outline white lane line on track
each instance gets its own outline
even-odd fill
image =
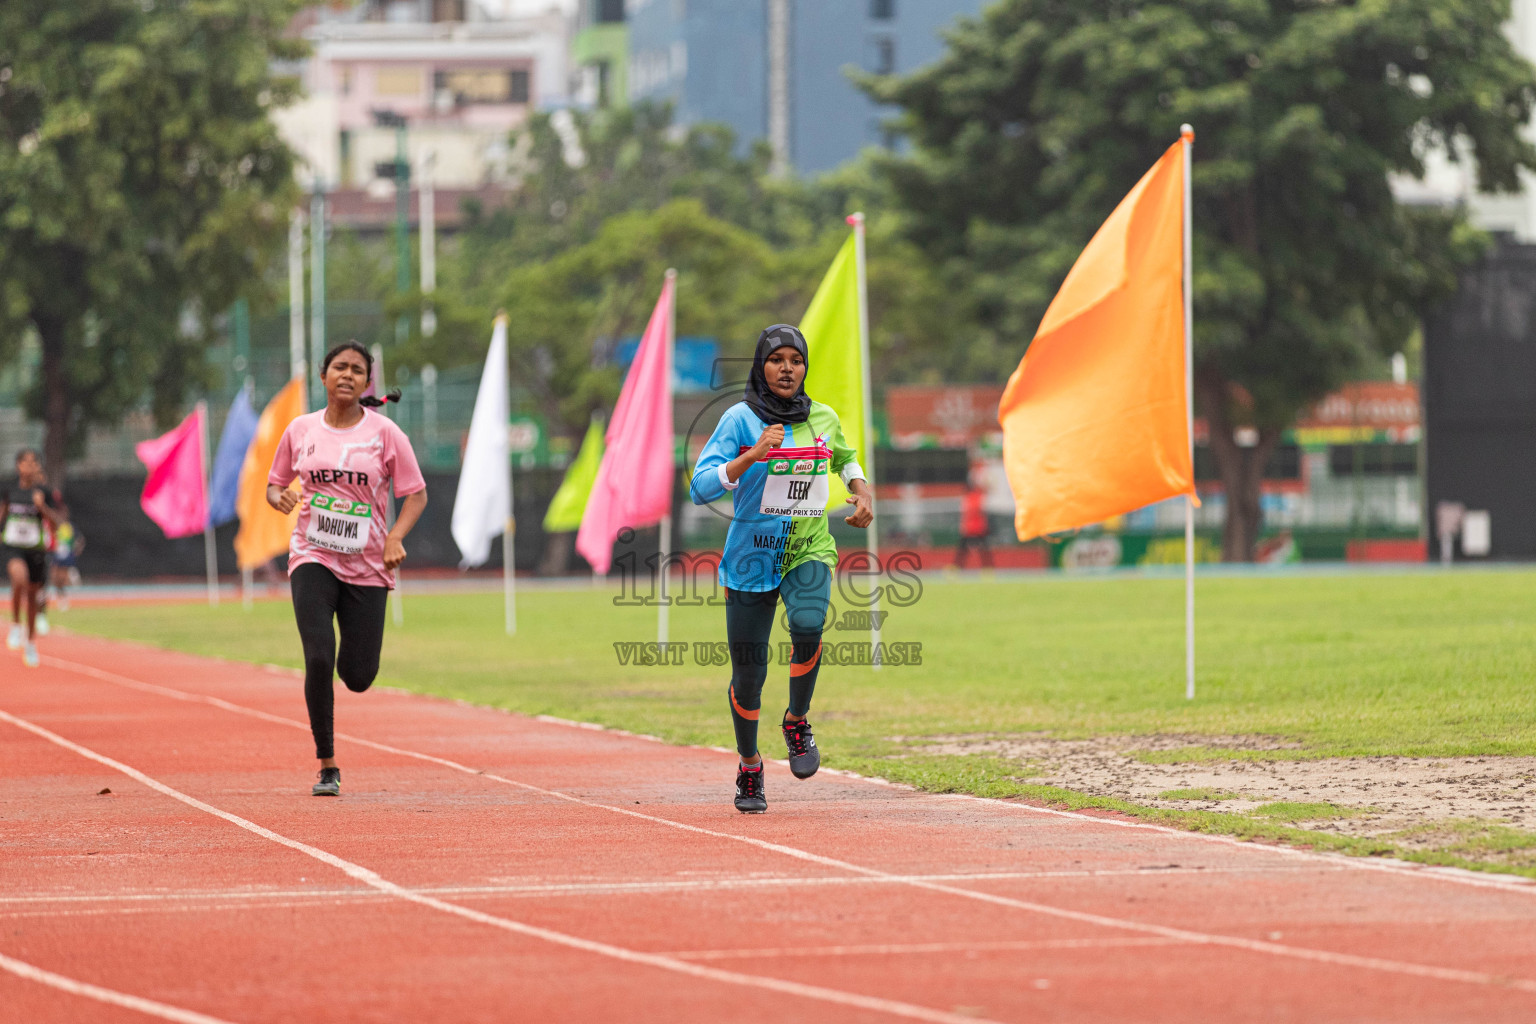
[[[1145,876],[1149,874],[1292,874],[1296,869],[1251,870],[1247,869],[1165,869],[1157,872],[1132,870],[1096,872],[1008,872],[980,874],[901,876],[891,880],[858,876],[724,880],[709,882],[658,882],[549,886],[482,886],[414,887],[415,893],[438,896],[455,896],[461,900],[527,899],[594,896],[648,895],[774,888],[806,888],[898,884],[914,878],[926,881],[1032,880],[1059,877]],[[48,909],[0,911],[0,920],[147,915],[161,913],[244,912],[316,906],[342,907],[389,901],[394,896],[372,889],[337,890],[160,894],[47,897],[16,897],[0,900],[0,904],[39,905]],[[1152,939],[1092,940],[1123,944],[1166,944],[1175,940]],[[114,904],[75,910],[83,903]]]
[[[0,710],[0,719],[124,775],[157,792],[332,867],[362,883],[405,901],[492,927],[564,947],[710,981],[763,990],[936,1024],[975,1024],[977,1019],[895,1000],[704,966],[663,955],[643,952],[583,938],[507,918],[492,915],[411,891],[367,868],[313,846],[291,838],[181,792],[128,765],[91,750],[45,728]]]
[[[1536,980],[1491,975],[1485,972],[1443,967],[1296,946],[1140,922],[1011,898],[938,882],[922,881],[756,838],[713,830],[590,800],[472,768],[451,760],[337,732],[336,738],[385,752],[440,765],[461,772],[575,804],[652,822],[675,829],[749,845],[800,860],[931,891],[1048,916],[1196,944],[1221,947],[1343,967],[1350,967],[1435,980],[1509,988],[1536,994]],[[308,724],[263,712],[216,698],[141,682],[85,666],[49,659],[54,663],[109,682],[194,703],[204,703],[308,732]],[[1090,821],[1101,820],[1090,816],[1080,816]]]
[[[412,891],[426,895],[538,897],[572,895],[611,895],[631,893],[711,891],[725,889],[903,884],[910,881],[982,882],[996,880],[1029,880],[1063,878],[1146,877],[1192,874],[1204,875],[1301,874],[1302,868],[1158,868],[1138,869],[997,872],[893,875],[889,878],[858,876],[780,876],[756,878],[508,884],[498,885],[412,887]],[[76,894],[35,894],[0,897],[0,905],[138,902],[143,901],[256,901],[301,898],[377,898],[383,894],[372,888],[323,890],[209,890],[180,892]]]
[[[139,1012],[151,1016],[181,1024],[230,1024],[221,1019],[156,1001],[73,979],[19,960],[0,954],[0,968],[21,978],[55,988],[68,993]]]
[[[1150,831],[1177,838],[1236,848],[1249,852],[1263,852],[1289,858],[1415,878],[1536,895],[1536,880],[1515,876],[1489,876],[1468,869],[1411,863],[1391,858],[1364,858],[1250,841],[1104,815],[1085,813],[996,798],[988,798],[960,793],[928,793],[904,784],[845,770],[822,768],[819,773],[854,780],[865,784],[913,793],[925,799],[982,803],[990,808],[1069,819],[1128,829]],[[545,715],[534,715],[535,720],[566,727],[607,733],[611,735],[665,743],[660,738],[603,725]],[[737,753],[730,748],[690,745],[691,749],[706,750],[734,757]],[[393,692],[420,698],[427,695],[392,687],[383,687]],[[450,699],[451,703],[480,708],[465,700]],[[767,759],[786,768],[788,760]],[[293,671],[284,669],[283,674],[294,675]],[[202,696],[189,694],[193,700]]]
[[[938,953],[1016,952],[1188,945],[1178,939],[1150,938],[1036,940],[946,943],[842,945],[806,947],[680,951],[667,954],[681,959],[707,961],[747,958],[756,959],[875,955],[916,955]]]
[[[971,795],[927,793],[883,779],[835,769],[822,769],[823,773],[873,785],[911,792],[924,799],[983,803],[988,808],[1063,818],[1125,829],[1149,831],[1176,838],[1231,847],[1249,853],[1264,853],[1305,862],[1536,896],[1536,883],[1522,878],[1487,876],[1463,869],[1316,852],[1279,845],[1259,843],[1147,823]],[[43,656],[43,663],[113,684],[182,701],[205,704],[282,725],[308,730],[307,724],[207,695],[152,684],[57,657]],[[538,714],[533,720],[581,730],[658,742],[659,738],[602,725]],[[260,668],[290,678],[303,675],[279,666],[267,665]],[[160,654],[177,653],[126,641],[112,642]],[[440,760],[397,748],[378,747],[403,756]],[[697,749],[735,756],[735,752],[726,748],[693,746]],[[450,698],[447,703],[485,710],[483,706]],[[381,688],[427,700],[423,695],[390,687]],[[251,663],[210,659],[250,668]],[[371,742],[350,737],[352,741],[367,745]]]

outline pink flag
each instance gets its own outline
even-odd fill
[[[606,432],[606,448],[577,535],[576,548],[598,574],[606,574],[612,562],[612,545],[621,529],[653,525],[671,513],[675,469],[670,351],[674,279],[667,278],[622,389]]]
[[[136,444],[136,456],[145,464],[149,472],[141,498],[141,507],[169,538],[187,537],[202,532],[207,522],[207,494],[204,473],[204,407],[200,405],[175,428],[160,437]]]

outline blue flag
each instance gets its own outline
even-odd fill
[[[232,403],[222,432],[213,465],[209,499],[209,519],[212,526],[221,525],[236,519],[236,505],[242,465],[257,428],[258,416],[251,403],[246,390],[242,387]]]

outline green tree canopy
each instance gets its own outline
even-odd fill
[[[294,197],[293,160],[269,118],[271,108],[291,98],[295,84],[272,73],[274,59],[299,56],[298,44],[281,36],[298,3],[293,0],[70,0],[14,0],[0,6],[0,318],[0,332],[12,339],[30,325],[42,350],[42,373],[29,402],[47,426],[45,454],[50,473],[61,478],[67,451],[90,422],[113,422],[152,393],[157,414],[169,418],[202,372],[203,322],[262,279],[266,260],[282,237]]]
[[[1520,134],[1536,102],[1536,78],[1501,29],[1510,16],[1509,0],[1153,0],[1003,0],[952,31],[946,57],[909,77],[864,79],[873,96],[902,107],[900,123],[915,150],[881,166],[901,202],[909,236],[960,282],[972,282],[976,317],[1022,352],[1051,297],[1092,232],[1189,121],[1197,128],[1194,169],[1196,393],[1228,497],[1226,557],[1251,559],[1259,525],[1258,489],[1264,461],[1298,410],[1346,380],[1370,355],[1402,348],[1424,307],[1453,289],[1456,266],[1477,250],[1459,211],[1404,207],[1393,199],[1392,175],[1420,175],[1432,149],[1474,160],[1483,190],[1514,190],[1521,170],[1536,168],[1536,151]],[[1237,426],[1255,427],[1258,445],[1242,448],[1232,440]]]
[[[513,316],[512,348],[519,379],[530,383],[551,423],[579,438],[593,409],[612,406],[621,378],[604,353],[615,340],[641,332],[668,265],[679,269],[679,332],[719,337],[727,355],[748,355],[762,326],[799,318],[848,229],[843,217],[855,209],[869,209],[871,332],[878,379],[967,378],[977,373],[975,351],[953,339],[967,331],[962,300],[933,273],[931,262],[898,230],[899,218],[887,214],[889,187],[860,163],[812,182],[769,178],[765,150],[741,158],[725,126],[674,127],[669,107],[641,105],[624,110],[537,117],[511,140],[527,169],[518,191],[506,208],[476,213],[440,257],[440,287],[432,298],[439,326],[430,340],[416,335],[388,359],[392,367],[473,365],[483,359],[492,315],[503,307]],[[356,274],[338,267],[334,280],[376,279],[390,311],[411,312],[422,296],[388,297],[388,285],[359,250],[338,248],[359,264]]]

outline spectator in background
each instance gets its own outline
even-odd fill
[[[46,550],[45,523],[55,526],[64,520],[48,498],[39,454],[31,449],[22,449],[16,456],[17,483],[3,492],[4,501],[0,506],[0,561],[5,564],[12,591],[12,622],[7,638],[7,648],[23,651],[23,663],[30,668],[39,667],[39,657],[35,643],[39,596],[46,579]]]
[[[967,490],[962,497],[960,523],[960,539],[955,552],[954,567],[960,569],[968,552],[973,549],[977,551],[979,564],[989,568],[994,565],[989,540],[990,526],[983,505],[985,495],[979,471],[974,467],[969,477]]]
[[[77,559],[84,546],[84,538],[76,532],[72,524],[67,520],[57,526],[53,532],[54,543],[50,552],[52,596],[49,600],[61,611],[67,611],[69,607],[68,586],[79,586],[81,582]]]
[[[46,557],[45,580],[50,581],[55,577],[60,530],[66,528],[69,513],[60,489],[52,487],[44,477],[39,483],[49,503],[60,518],[47,520],[44,524]],[[51,628],[47,614],[51,597],[49,585],[45,585],[37,594],[37,610],[34,629],[38,637],[47,637]],[[67,598],[63,606],[67,608]]]

